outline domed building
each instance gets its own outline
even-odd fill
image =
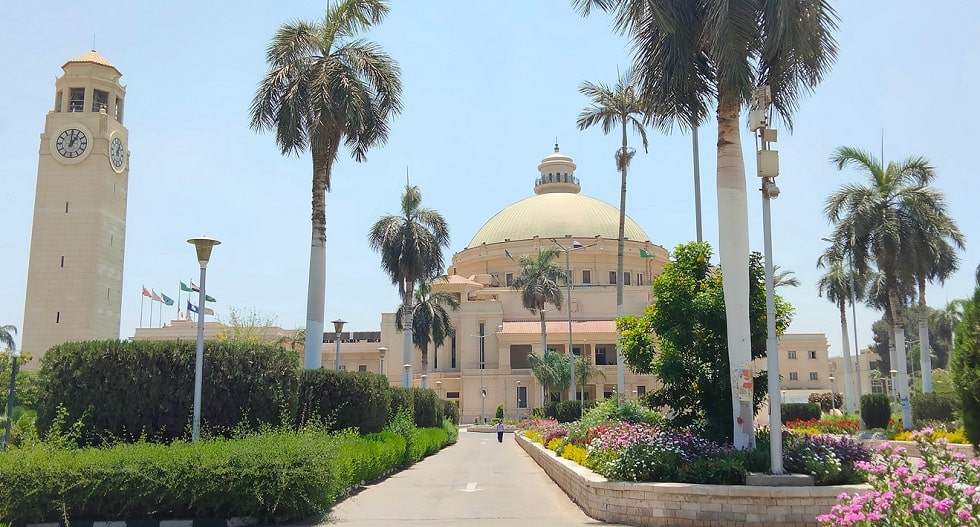
[[[546,313],[547,346],[566,354],[569,347],[577,355],[587,355],[603,374],[576,388],[586,400],[608,396],[616,391],[616,279],[619,208],[580,193],[581,187],[572,158],[560,152],[557,144],[552,154],[544,158],[538,166],[539,176],[533,182],[534,195],[509,205],[488,220],[473,236],[466,248],[453,255],[447,282],[434,285],[434,289],[451,292],[460,302],[460,310],[454,313],[456,337],[437,350],[429,349],[429,369],[423,381],[419,353],[415,352],[411,369],[414,385],[425,383],[449,399],[459,401],[463,422],[472,422],[482,414],[491,417],[497,406],[503,404],[509,417],[525,414],[548,398],[533,375],[527,357],[530,352],[542,353],[540,318],[523,307],[520,292],[511,286],[520,272],[520,255],[537,255],[540,249],[552,247],[562,251],[553,263],[564,268],[567,262],[573,280],[570,300],[563,284],[564,303],[560,311],[549,305]],[[651,279],[660,273],[668,257],[666,250],[650,241],[650,236],[628,216],[625,225],[624,269],[624,313],[640,314],[652,300]],[[394,329],[394,313],[383,315],[381,338],[391,349],[385,372],[393,384],[400,384],[402,372],[391,359],[402,356],[401,337]],[[640,394],[651,388],[655,378],[630,374],[627,369],[625,395]],[[324,357],[331,357],[329,344]]]

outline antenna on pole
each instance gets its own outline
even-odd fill
[[[95,51],[96,49],[96,36],[94,33],[93,36],[92,51]]]
[[[410,185],[409,174],[409,168],[410,167],[406,166],[406,186],[408,186]]]

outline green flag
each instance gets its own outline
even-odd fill
[[[216,302],[216,299],[206,294],[205,297],[206,302]]]
[[[505,249],[505,251],[504,252],[506,257],[512,260],[513,260],[513,258],[509,251]]]
[[[181,280],[180,283],[180,290],[186,292],[193,292],[193,290],[184,283]]]
[[[643,258],[653,258],[656,256],[655,255],[641,248],[639,252],[640,252],[640,256]]]

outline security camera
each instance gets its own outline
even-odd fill
[[[768,198],[773,199],[779,198],[780,191],[779,187],[775,183],[767,181],[763,185],[763,190],[766,194]]]

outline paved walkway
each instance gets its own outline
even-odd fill
[[[449,447],[409,468],[367,487],[337,505],[321,525],[380,526],[394,526],[398,527],[460,525],[499,527],[558,527],[607,524],[587,517],[516,443],[512,434],[506,433],[502,444],[497,442],[495,433],[470,432],[461,430],[458,443]]]

